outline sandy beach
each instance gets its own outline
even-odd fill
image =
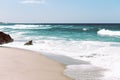
[[[63,72],[65,68],[65,66],[64,65],[50,59],[35,52],[25,50],[9,48],[0,47],[0,80],[72,80],[70,79],[63,74]]]

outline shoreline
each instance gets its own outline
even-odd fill
[[[16,48],[6,47],[1,46],[0,49],[0,56],[1,54],[0,61],[0,79],[5,80],[11,80],[9,79],[16,80],[41,80],[39,79],[46,80],[73,80],[64,75],[65,65],[54,60],[50,59],[45,56],[33,51],[21,49]]]

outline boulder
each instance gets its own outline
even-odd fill
[[[4,32],[0,32],[0,44],[9,43],[9,42],[13,42],[13,40],[9,34],[5,34]]]
[[[27,42],[23,45],[33,45],[33,41],[31,40]]]

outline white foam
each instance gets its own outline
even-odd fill
[[[50,29],[51,28],[50,25],[13,25],[9,26],[11,25],[7,26],[3,25],[5,26],[0,26],[1,31],[3,29],[9,28],[12,29]]]
[[[86,76],[82,73],[80,73],[80,70],[84,68],[85,69],[90,70],[94,70],[92,69],[98,70],[98,68],[93,67],[96,66],[108,70],[101,74],[103,75],[101,80],[119,80],[120,78],[120,74],[119,76],[120,70],[119,72],[120,66],[120,53],[119,55],[120,50],[120,46],[115,46],[116,45],[120,45],[120,43],[108,42],[104,42],[86,41],[74,41],[56,40],[39,40],[34,42],[34,45],[30,46],[24,46],[24,43],[26,42],[15,42],[7,44],[4,44],[4,46],[8,46],[13,47],[25,49],[36,51],[43,52],[44,55],[44,52],[47,53],[58,55],[62,55],[70,57],[75,59],[87,61],[91,63],[91,65],[86,65],[82,66],[80,65],[67,67],[67,75],[71,76],[76,80],[81,80],[80,78],[79,75],[82,75],[83,78]],[[93,79],[94,77],[88,77],[91,76],[100,76],[99,71],[96,75],[96,72],[90,71],[89,74],[85,73],[86,74],[89,76],[82,80],[87,80],[90,78],[89,80],[99,80],[97,78]],[[113,44],[114,46],[112,46]]]
[[[114,31],[102,29],[103,30],[99,30],[97,33],[100,35],[113,36],[120,36],[120,31]]]
[[[10,28],[14,29],[47,29],[52,28],[48,25],[14,25],[14,26]]]
[[[87,31],[88,29],[87,28],[83,28],[83,31]]]
[[[92,65],[71,65],[66,67],[68,68],[65,70],[65,75],[72,77],[72,79],[77,80],[100,80],[103,76],[101,72],[104,70],[100,68]],[[74,73],[74,74],[73,75],[73,73]]]

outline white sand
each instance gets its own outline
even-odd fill
[[[63,75],[63,72],[65,67],[64,65],[50,59],[35,52],[28,51],[24,50],[17,49],[7,48],[0,47],[0,80],[72,80],[67,77]]]

